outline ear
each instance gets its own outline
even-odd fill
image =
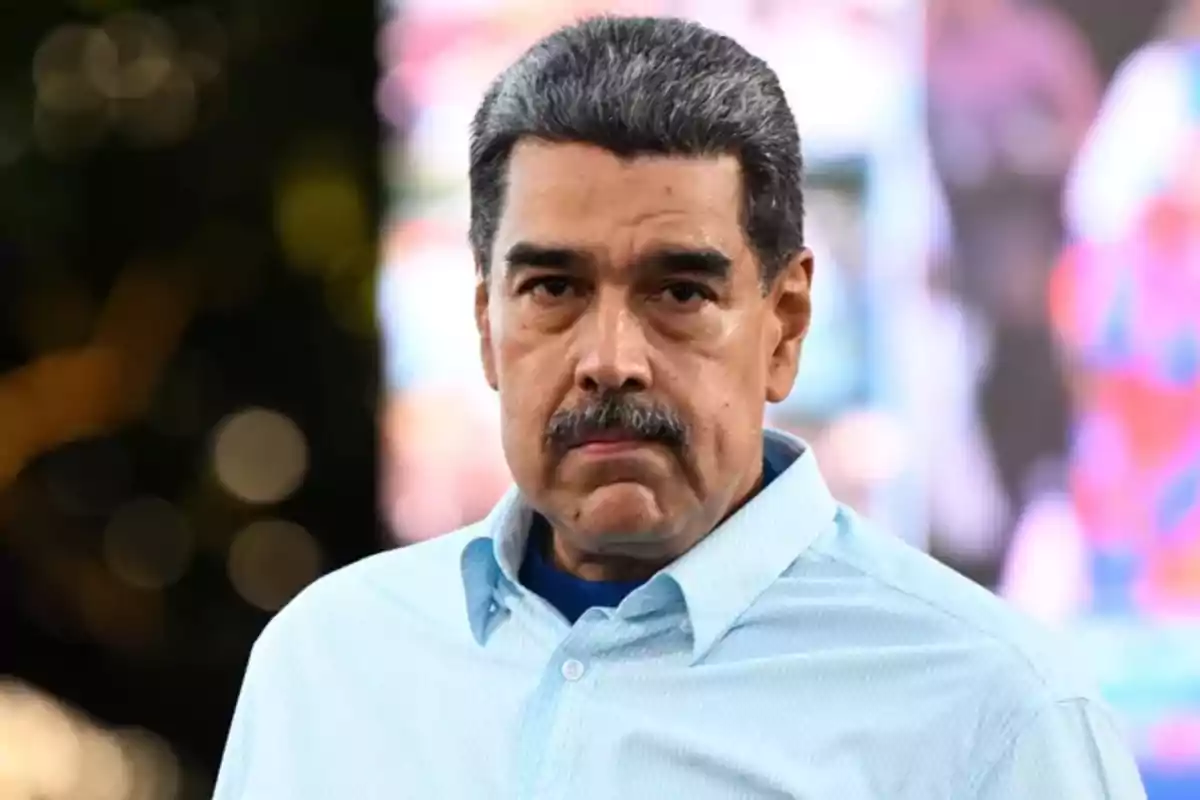
[[[772,403],[782,402],[791,391],[796,379],[803,342],[808,332],[811,319],[811,300],[810,291],[814,268],[814,261],[811,251],[804,249],[790,260],[775,280],[769,295],[769,312],[775,316],[772,327],[777,334],[768,366],[766,400]]]
[[[498,378],[495,359],[491,322],[490,293],[490,283],[489,278],[482,269],[477,269],[476,273],[477,277],[474,302],[474,315],[480,342],[480,355],[485,377],[490,387],[494,390],[498,390]]]

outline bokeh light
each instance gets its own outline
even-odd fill
[[[79,726],[60,705],[47,696],[22,685],[7,681],[0,683],[0,787],[9,790],[5,797],[24,798],[66,798],[82,781],[83,756]]]
[[[69,578],[78,616],[84,630],[92,640],[109,650],[126,657],[153,652],[161,644],[164,631],[164,605],[162,596],[156,591],[139,588],[117,577],[105,563],[95,563],[89,559],[78,559],[62,572],[60,579]]]
[[[141,728],[134,728],[121,731],[118,739],[124,758],[130,766],[133,778],[127,800],[171,800],[179,795],[182,787],[182,772],[178,757],[164,739],[151,731]]]
[[[13,679],[0,679],[0,796],[6,800],[176,800],[182,785],[179,760],[169,745],[155,733],[139,728],[117,731],[105,728],[39,690]]]
[[[173,10],[166,18],[133,11],[116,13],[94,26],[71,24],[58,27],[48,34],[38,48],[33,61],[33,76],[37,94],[33,129],[41,149],[50,155],[67,156],[97,146],[108,130],[120,131],[131,144],[150,148],[178,143],[193,133],[200,107],[199,87],[214,82],[222,73],[228,50],[224,30],[214,15],[197,7]]]
[[[299,162],[286,168],[277,191],[276,229],[282,246],[289,260],[299,268],[319,272],[335,271],[347,263],[346,254],[352,255],[373,238],[362,190],[352,176],[333,160],[312,159]]]
[[[277,611],[320,574],[322,559],[320,547],[311,534],[298,524],[281,520],[264,520],[251,524],[237,534],[230,548],[228,563],[229,578],[239,595],[250,604],[265,611]]]
[[[193,549],[193,538],[186,519],[180,510],[164,499],[146,496],[130,502],[118,509],[111,518],[104,532],[104,551],[107,564],[114,574],[132,586],[143,589],[161,589],[179,580],[187,570]]]
[[[109,731],[96,727],[86,731],[80,736],[81,752],[81,762],[76,785],[68,797],[83,800],[135,800],[135,781],[137,777],[137,769],[128,759],[122,742],[118,736]],[[157,798],[172,798],[172,794],[163,794]]]
[[[175,43],[171,30],[163,21],[149,15],[140,13],[125,13],[110,17],[100,28],[91,30],[82,49],[82,69],[85,79],[105,97],[112,100],[130,100],[150,97],[163,86],[172,72]]]
[[[202,85],[216,80],[222,74],[229,49],[228,34],[218,18],[210,9],[197,5],[167,10],[163,15],[174,32],[180,57],[194,79]]]
[[[219,424],[214,435],[213,462],[215,472],[222,485],[233,495],[247,502],[259,504],[277,503],[292,494],[302,483],[308,468],[308,447],[303,433],[291,419],[281,413],[263,408],[250,408],[232,415]]]
[[[184,139],[196,120],[197,94],[193,77],[181,60],[174,32],[164,20],[144,14],[128,13],[115,16],[105,23],[102,30],[112,45],[89,71],[93,80],[114,104],[116,125],[136,144],[148,146],[167,144]]]
[[[84,78],[83,69],[88,58],[95,60],[97,52],[111,49],[112,45],[103,32],[90,26],[71,24],[54,29],[40,44],[33,58],[33,76],[39,103],[54,110],[70,110],[98,104],[102,98],[96,86]]]
[[[185,68],[173,64],[152,95],[121,101],[121,112],[117,120],[118,126],[132,143],[143,146],[165,145],[182,141],[190,132],[196,121],[198,109],[197,91],[194,80]]]
[[[33,130],[37,142],[44,152],[53,155],[68,155],[90,148],[104,136],[109,121],[110,109],[105,97],[84,75],[85,60],[110,47],[110,43],[102,32],[95,28],[79,25],[65,25],[51,32],[40,45],[34,57],[33,74],[36,91]]]

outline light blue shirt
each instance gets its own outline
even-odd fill
[[[796,459],[774,482],[683,557],[626,597],[616,609],[592,608],[571,627],[556,610],[516,581],[532,513],[514,490],[482,522],[435,540],[373,557],[316,582],[273,620],[254,646],[216,791],[217,800],[674,800],[1131,800],[1145,797],[1134,763],[1105,705],[1045,636],[987,592],[896,539],[875,531],[830,496],[813,457],[800,441],[770,431],[769,440],[792,451]]]

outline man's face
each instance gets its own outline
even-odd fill
[[[525,140],[516,145],[509,162],[504,210],[492,250],[489,277],[480,279],[475,303],[485,372],[500,396],[504,450],[517,484],[533,505],[582,552],[648,558],[681,552],[718,523],[752,489],[760,474],[763,407],[784,398],[791,389],[809,316],[810,255],[798,256],[764,293],[757,260],[745,238],[740,217],[743,179],[734,157],[691,158],[647,156],[625,161],[596,146]]]

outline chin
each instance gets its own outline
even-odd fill
[[[633,539],[653,538],[653,533],[662,528],[666,516],[653,491],[645,485],[631,482],[620,482],[597,487],[586,496],[581,505],[577,528],[598,538]]]

